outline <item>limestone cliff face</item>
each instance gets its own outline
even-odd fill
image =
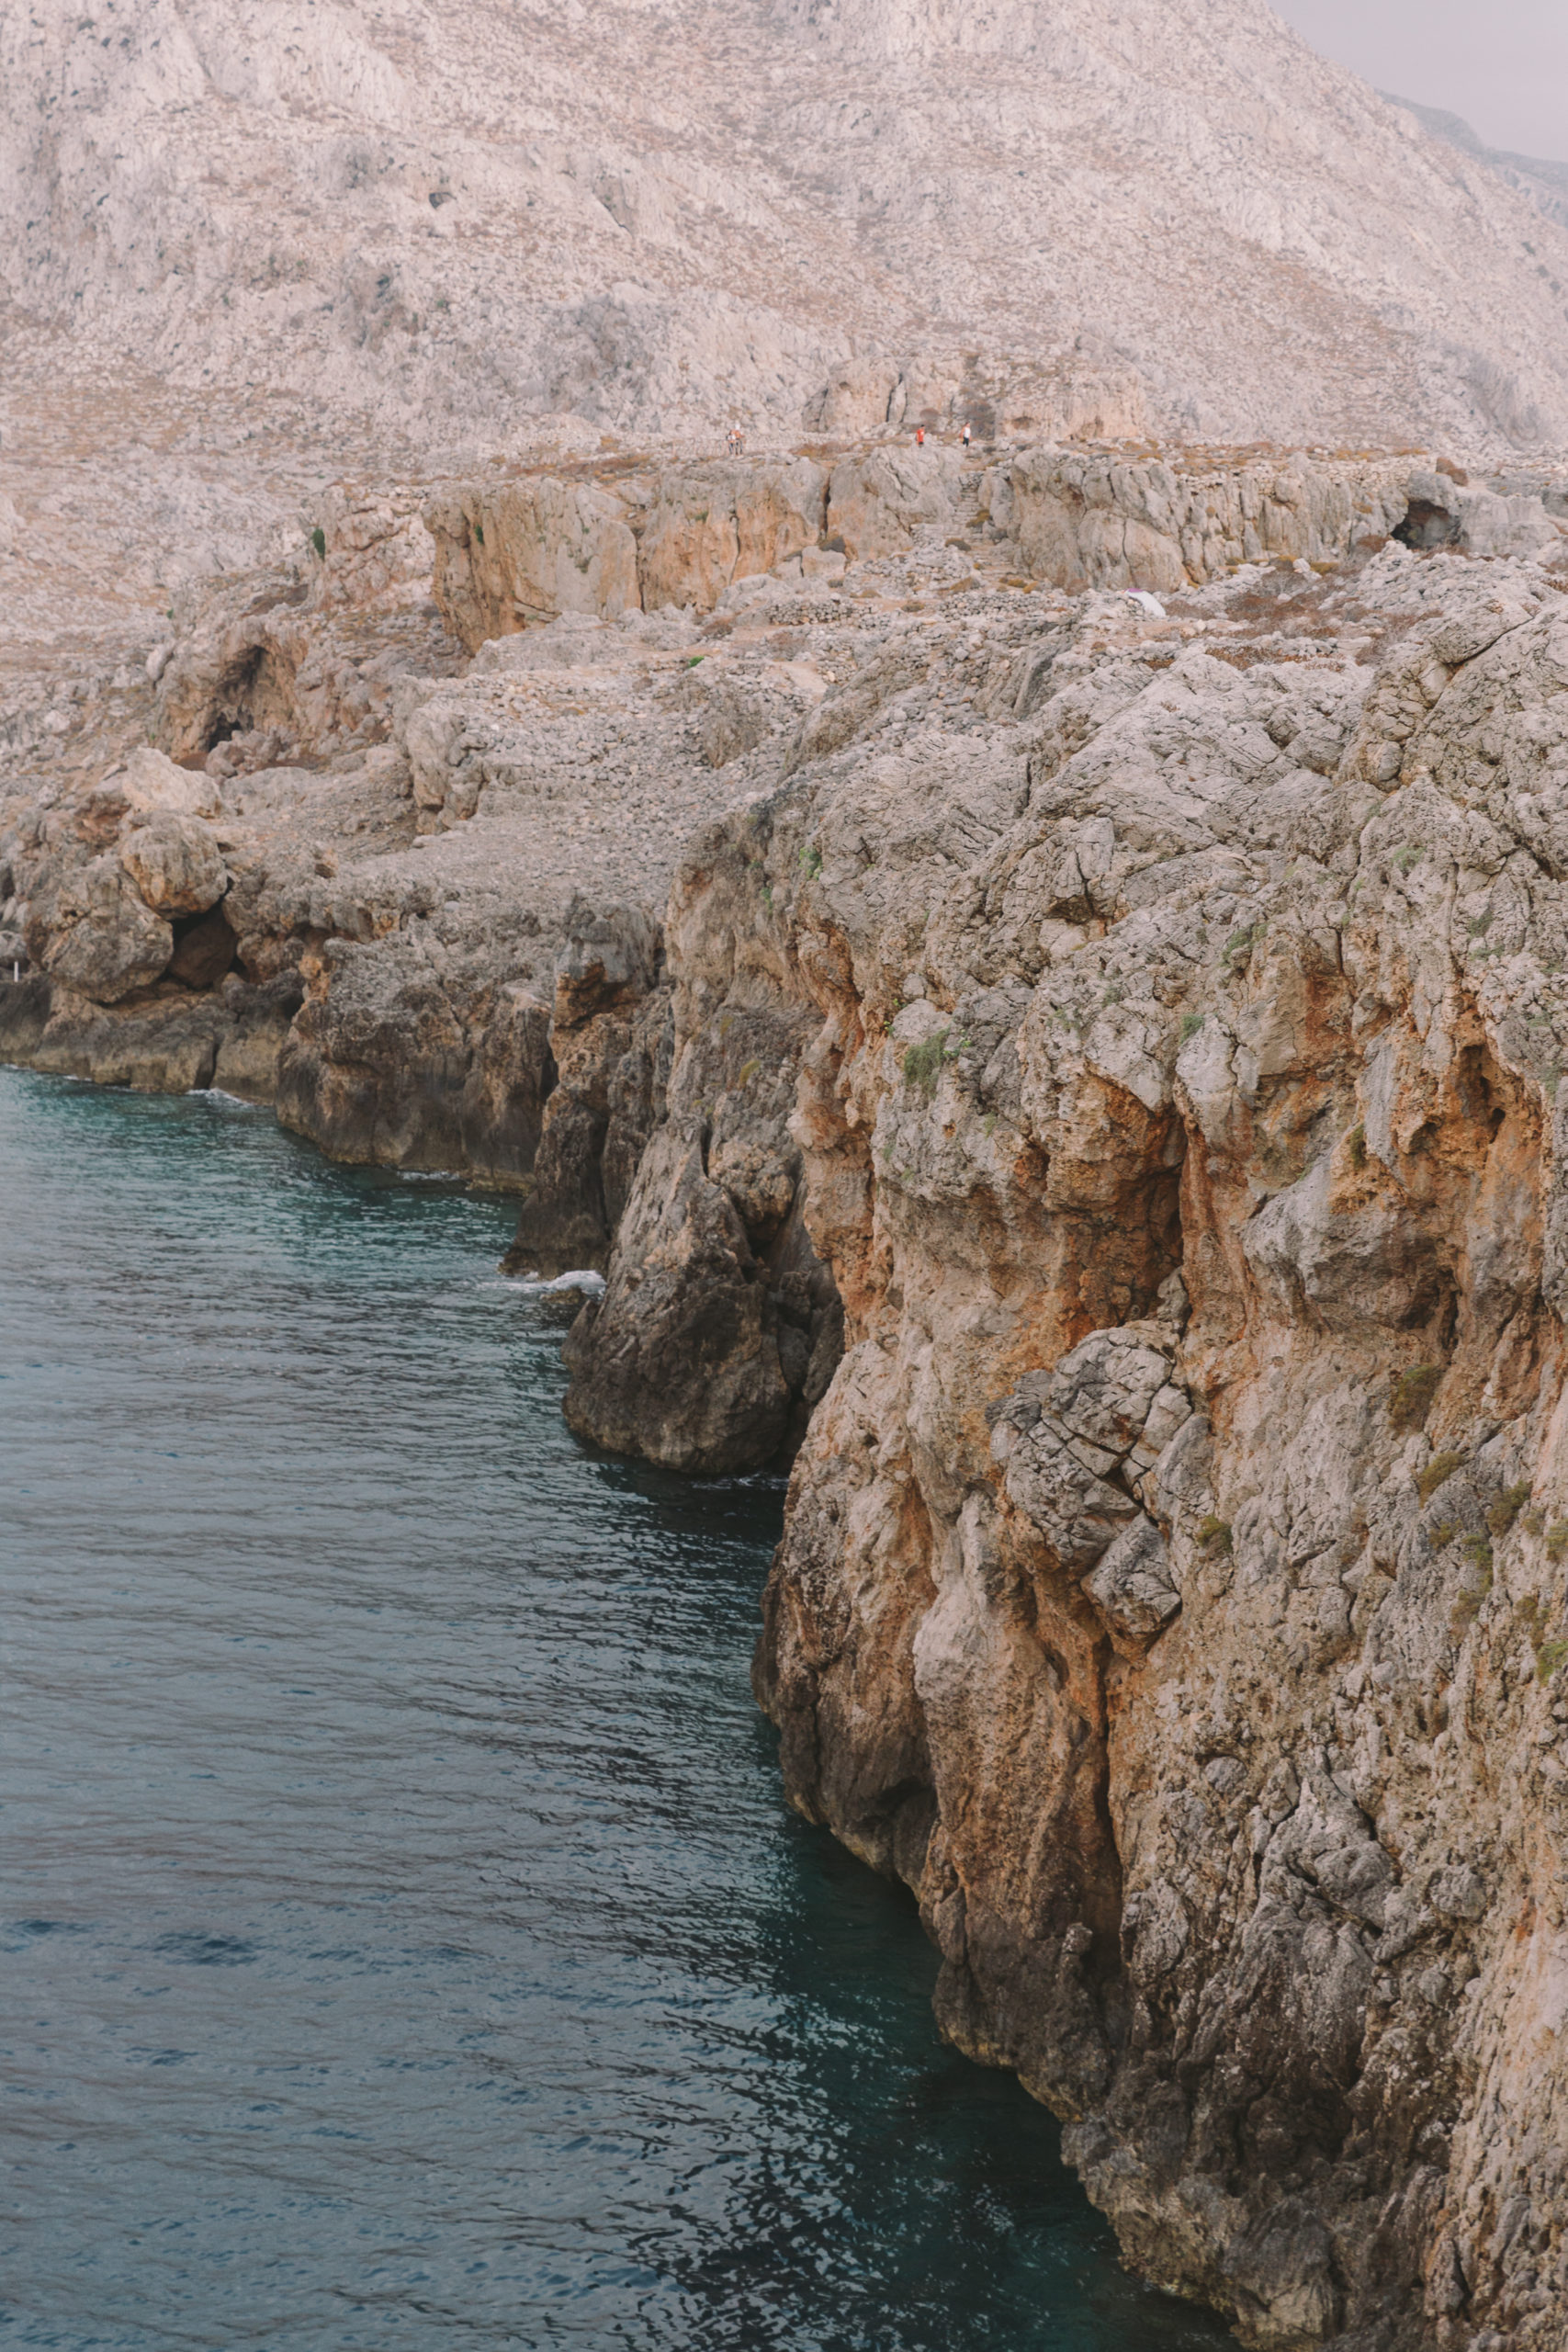
[[[491,487],[482,483],[430,502],[424,518],[435,547],[434,594],[456,630],[470,647],[568,611],[613,619],[627,610],[685,606],[709,612],[735,578],[773,572],[823,537],[829,475],[808,458],[628,470],[604,467],[598,479],[536,473]]]
[[[613,620],[633,610],[713,612],[739,582],[768,574],[836,582],[847,562],[903,556],[931,534],[955,535],[1009,560],[1021,578],[1069,590],[1136,589],[1168,594],[1225,576],[1241,563],[1264,560],[1330,564],[1395,535],[1416,546],[1484,555],[1533,555],[1556,548],[1560,534],[1538,493],[1503,494],[1428,459],[1325,460],[1286,451],[1270,458],[1099,451],[1017,442],[970,464],[952,447],[862,447],[824,464],[807,457],[642,469],[615,463],[564,475],[537,469],[432,499],[423,515],[434,547],[434,594],[451,633],[470,650],[565,613]],[[230,630],[245,655],[263,630],[273,662],[299,629],[273,618]]]
[[[760,841],[744,822],[738,842],[719,833],[676,885],[666,935],[675,981],[669,1072],[656,1126],[618,1219],[606,1293],[587,1307],[568,1340],[568,1419],[586,1437],[691,1472],[755,1467],[796,1446],[840,1361],[843,1317],[832,1277],[807,1230],[801,1154],[789,1131],[798,1067],[816,1026],[812,1008],[789,987],[787,957],[755,919]],[[518,1251],[531,1255],[525,1211]]]
[[[1568,2343],[1564,1854],[1568,1745],[1568,1458],[1562,1433],[1565,1271],[1559,1075],[1568,1057],[1568,604],[1538,571],[1438,561],[1406,567],[1403,618],[1380,663],[1346,659],[1346,639],[1157,650],[1104,624],[1059,638],[1029,721],[838,752],[705,846],[678,889],[671,942],[682,1117],[656,1131],[599,1306],[573,1334],[579,1418],[637,1388],[640,1348],[679,1324],[679,1270],[742,1261],[740,1199],[796,1210],[842,1301],[845,1351],[796,1459],[756,1670],[795,1803],[915,1890],[943,1961],[937,2007],[963,2048],[1014,2069],[1068,2121],[1067,2149],[1142,2269],[1231,2313],[1246,2343],[1284,2351]],[[654,1443],[623,1401],[619,1438],[665,1456],[676,1405],[661,1386]],[[756,1363],[750,1335],[727,1361],[739,1382]]]
[[[0,1052],[117,1083],[247,1092],[343,1157],[459,1170],[520,1192],[519,1270],[604,1263],[607,1284],[570,1335],[568,1417],[584,1436],[700,1473],[796,1457],[756,1671],[796,1804],[915,1891],[942,1958],[940,2016],[963,2048],[1017,2071],[1068,2120],[1067,2148],[1141,2268],[1232,2313],[1246,2341],[1280,2352],[1493,2352],[1564,2338],[1562,1788],[1568,1780],[1568,1476],[1562,1432],[1565,1239],[1558,1083],[1568,1062],[1568,606],[1559,569],[1483,546],[1558,546],[1546,507],[1436,472],[1114,465],[1102,453],[908,469],[871,453],[827,481],[829,538],[714,588],[712,610],[568,611],[460,657],[367,544],[342,576],[222,584],[150,676],[48,710],[0,808]],[[1168,612],[1109,588],[1026,582],[1004,492],[1079,504],[1075,544],[1127,562],[1135,528],[1184,556]],[[665,565],[739,562],[739,540],[683,475],[657,488]],[[143,740],[189,724],[184,765]]]
[[[796,1457],[757,1672],[796,1803],[916,1892],[937,1946],[946,2030],[1050,2101],[1133,2259],[1279,2352],[1566,2348],[1563,1827],[1568,1734],[1561,1074],[1568,1065],[1568,612],[1562,591],[1564,230],[1297,43],[1259,0],[758,0],[570,8],[147,0],[116,34],[61,0],[0,12],[0,284],[6,375],[0,517],[0,1055],[114,1084],[251,1095],[330,1152],[515,1188],[519,1272],[604,1263],[607,1285],[570,1334],[569,1417],[583,1436],[703,1473]],[[704,459],[728,424],[785,453],[743,464]],[[1429,459],[1324,454],[1422,441]]]

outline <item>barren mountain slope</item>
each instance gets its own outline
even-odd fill
[[[1568,224],[1568,164],[1516,152],[1489,148],[1461,116],[1387,93],[1381,93],[1393,104],[1413,116],[1426,132],[1455,149],[1483,161],[1510,186],[1524,193],[1544,216],[1562,224]]]
[[[968,10],[953,0],[748,0],[552,6],[360,0],[42,0],[0,21],[0,265],[12,302],[8,357],[102,381],[134,365],[181,391],[286,395],[300,424],[369,411],[383,439],[424,445],[506,435],[523,412],[574,411],[595,423],[678,440],[728,415],[773,429],[869,427],[898,411],[998,397],[1045,429],[1368,442],[1448,441],[1468,453],[1568,431],[1563,297],[1568,240],[1479,164],[1429,139],[1348,74],[1317,59],[1257,0],[1009,0]]]

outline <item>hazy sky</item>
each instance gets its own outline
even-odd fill
[[[1272,0],[1279,13],[1321,51],[1353,69],[1375,87],[1464,116],[1488,145],[1568,162],[1568,8],[1562,0]]]

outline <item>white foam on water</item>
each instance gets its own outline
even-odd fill
[[[545,1280],[536,1275],[501,1278],[504,1286],[536,1295],[547,1295],[576,1290],[595,1298],[603,1295],[606,1287],[605,1277],[594,1270],[572,1270],[550,1280]]]

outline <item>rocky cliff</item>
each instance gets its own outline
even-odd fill
[[[950,446],[706,463],[526,468],[433,496],[340,487],[305,558],[184,591],[150,656],[15,712],[0,842],[0,949],[28,989],[5,1000],[7,1048],[44,1066],[143,1086],[219,1083],[276,1102],[288,1121],[339,1156],[461,1170],[529,1193],[518,1261],[547,1269],[604,1260],[664,1083],[663,901],[687,838],[874,729],[902,730],[958,677],[985,679],[985,708],[1021,721],[1046,693],[1055,640],[1040,618],[1084,590],[1216,590],[1258,565],[1359,563],[1383,543],[1550,555],[1561,543],[1556,479],[1540,472],[1534,493],[1472,481],[1450,461],[1085,449],[999,443],[972,461]],[[799,1219],[742,1211],[742,1225],[810,1285]],[[759,1421],[775,1442],[818,1374],[779,1382]],[[716,1436],[692,1459],[717,1467],[728,1442]],[[815,1307],[801,1326],[812,1352],[823,1326]]]
[[[1014,2069],[1068,2121],[1067,2147],[1140,2267],[1224,2309],[1258,2347],[1562,2346],[1568,2299],[1562,2154],[1568,1498],[1562,1436],[1561,1070],[1568,1057],[1561,775],[1568,756],[1568,600],[1542,571],[1391,551],[1337,575],[1277,574],[1198,616],[1146,622],[1089,602],[1012,650],[987,637],[946,706],[897,705],[704,843],[671,902],[675,1030],[668,1110],[636,1182],[604,1294],[572,1334],[574,1418],[672,1458],[670,1334],[711,1292],[720,1228],[738,1295],[772,1218],[797,1214],[843,1305],[845,1352],[797,1456],[756,1669],[795,1803],[914,1890],[943,1960],[938,2013],[961,2047]],[[657,1415],[635,1416],[649,1356],[660,1368]]]
[[[1479,2352],[1568,2343],[1560,2091],[1567,1958],[1557,1795],[1568,1774],[1568,1479],[1560,1431],[1563,1279],[1557,1087],[1568,1059],[1562,775],[1568,772],[1568,583],[1552,484],[1465,481],[1451,463],[1018,447],[977,462],[863,451],[737,466],[535,469],[427,502],[440,605],[424,598],[412,506],[344,495],[320,555],[193,595],[148,663],[87,678],[16,721],[0,833],[0,1045],[31,1065],[145,1087],[229,1086],[345,1157],[460,1170],[519,1193],[518,1270],[605,1269],[568,1341],[570,1420],[586,1438],[696,1472],[795,1459],[756,1672],[795,1803],[915,1892],[940,1952],[942,2027],[1066,2118],[1068,2150],[1138,2266],[1279,2352]]]
[[[837,587],[848,564],[907,556],[936,537],[978,560],[974,582],[1172,592],[1229,577],[1239,565],[1265,559],[1327,565],[1387,540],[1486,556],[1555,552],[1568,492],[1556,464],[1488,483],[1446,458],[1329,458],[1319,453],[1040,446],[1014,439],[969,455],[950,446],[831,447],[784,459],[649,466],[627,461],[526,469],[432,499],[423,514],[434,548],[434,593],[450,628],[470,649],[569,612],[606,619],[669,608],[705,615],[761,577]]]
[[[1049,2102],[1132,2260],[1276,2352],[1568,2352],[1563,2143],[1568,1596],[1559,1080],[1568,1063],[1566,232],[1527,174],[1514,188],[1301,46],[1259,1],[672,0],[670,6],[156,0],[118,15],[39,0],[0,31],[0,1055],[111,1084],[243,1093],[341,1158],[459,1173],[517,1195],[516,1272],[604,1272],[568,1340],[570,1420],[586,1439],[698,1473],[795,1462],[756,1672],[795,1803],[914,1892],[939,1951],[943,2029]],[[717,460],[726,424],[767,454]]]

